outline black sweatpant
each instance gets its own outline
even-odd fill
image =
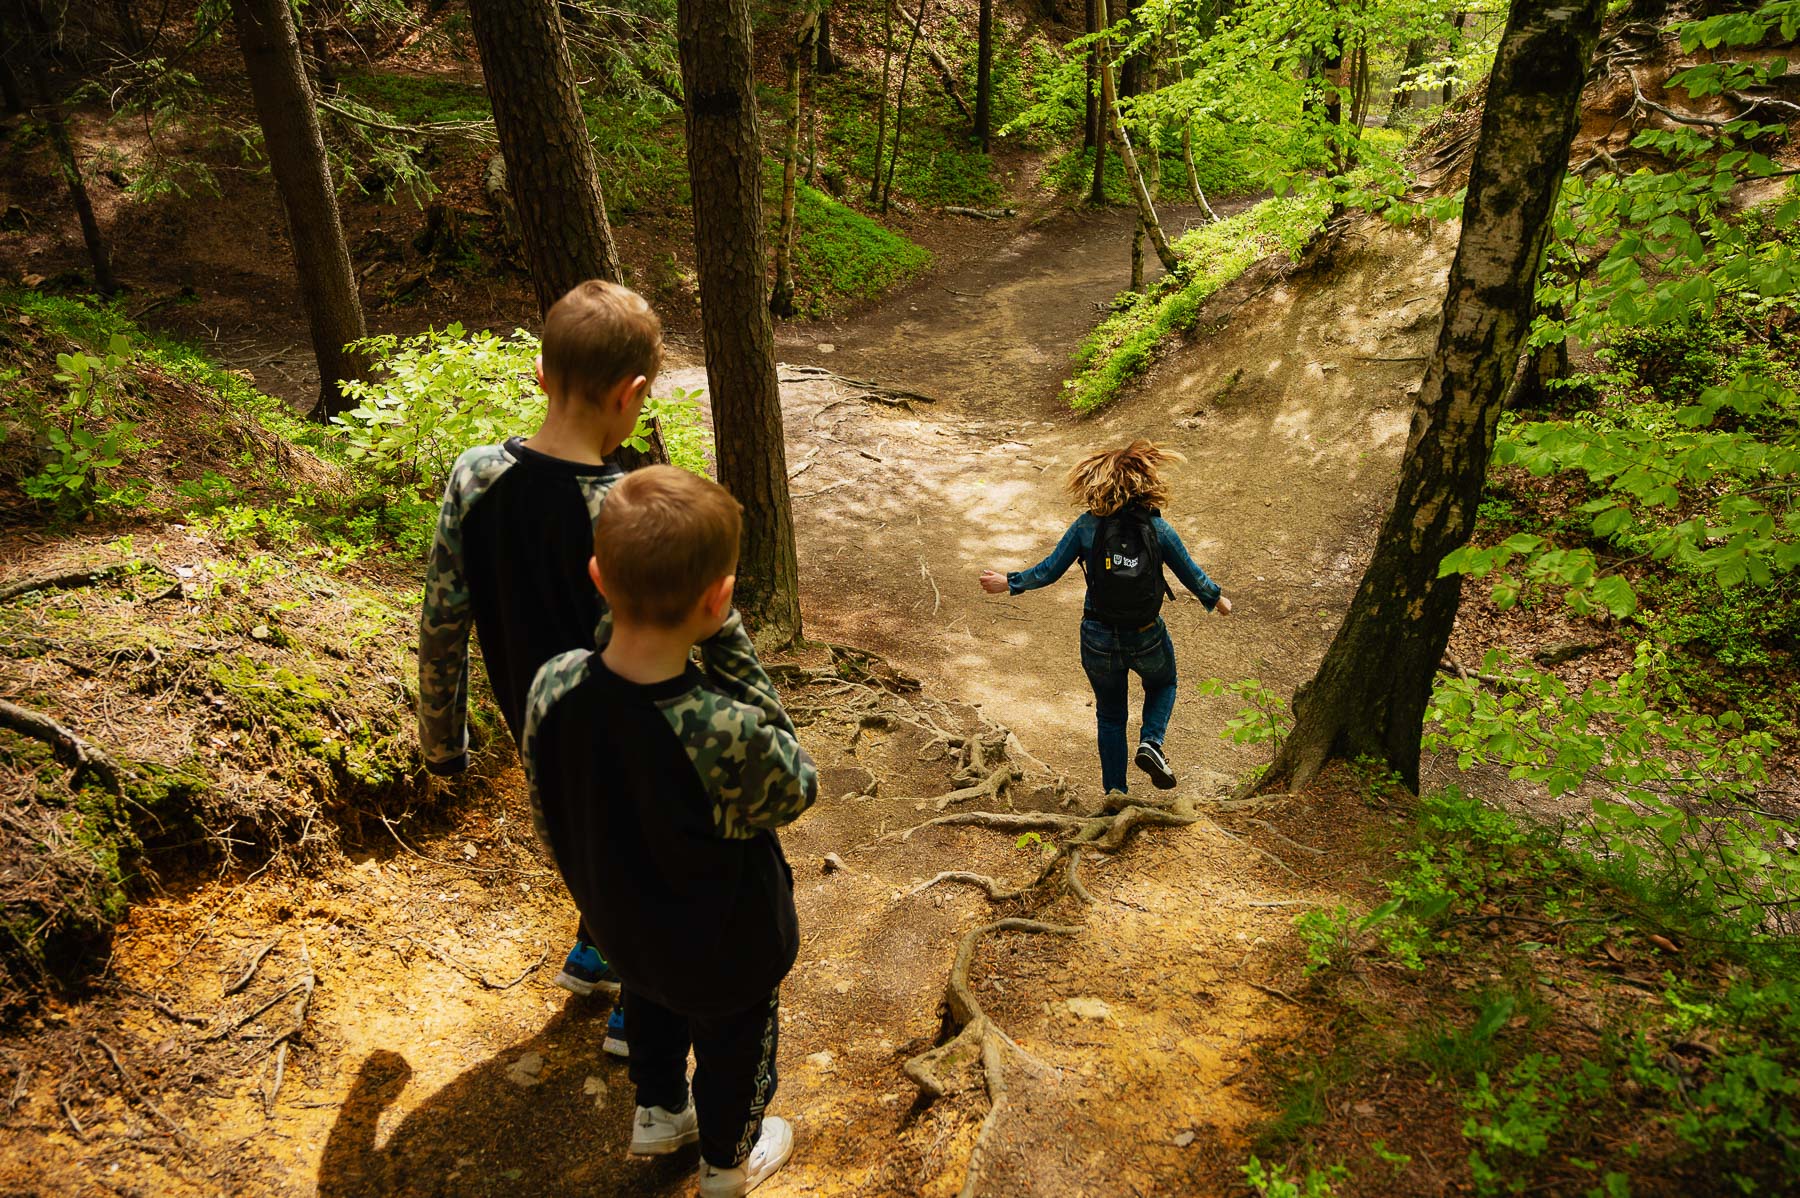
[[[721,1168],[737,1167],[748,1157],[760,1133],[763,1113],[777,1086],[778,989],[754,1005],[725,1015],[690,1016],[671,1011],[632,991],[627,984],[623,996],[626,1039],[630,1047],[628,1067],[638,1106],[680,1110],[690,1098],[685,1063],[691,1046],[696,1062],[692,1091],[698,1122],[702,1155],[708,1163]]]

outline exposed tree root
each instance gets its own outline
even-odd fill
[[[90,773],[112,793],[122,797],[124,792],[120,771],[108,754],[46,715],[0,698],[0,725],[50,745],[61,760],[74,767],[77,777],[84,772]]]
[[[935,801],[935,809],[941,811],[950,805],[977,799],[998,800],[1012,783],[1020,777],[1019,771],[1008,763],[995,768],[981,781],[944,794]]]
[[[811,366],[784,366],[779,381],[799,383],[821,381],[836,382],[859,392],[858,398],[891,406],[909,407],[912,402],[936,403],[935,397],[904,389],[891,387],[868,380],[850,378],[821,367]]]
[[[1022,1055],[1027,1055],[988,1018],[969,985],[968,972],[976,949],[983,936],[1004,931],[1074,936],[1082,930],[1077,926],[1051,924],[1025,918],[1006,918],[972,928],[960,941],[949,976],[944,1000],[948,1023],[959,1030],[953,1038],[908,1060],[903,1068],[925,1097],[932,1100],[957,1091],[959,1087],[943,1078],[941,1068],[979,1060],[989,1036],[996,1037]]]
[[[146,563],[112,563],[91,568],[16,580],[0,586],[0,602],[6,602],[31,592],[83,588],[122,575],[132,573]],[[173,573],[154,563],[148,563],[149,567],[174,577]]]

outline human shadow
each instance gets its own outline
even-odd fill
[[[626,1155],[634,1097],[622,1063],[601,1053],[608,1006],[589,1000],[571,1000],[533,1038],[510,1046],[463,1073],[409,1112],[382,1144],[376,1144],[384,1113],[400,1098],[414,1072],[401,1053],[377,1049],[364,1060],[328,1136],[319,1167],[319,1198],[365,1198],[405,1196],[614,1194],[652,1196],[684,1194],[691,1190],[699,1159],[695,1148],[666,1158],[633,1158]]]

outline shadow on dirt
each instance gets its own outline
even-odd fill
[[[395,1120],[414,1070],[400,1051],[373,1051],[363,1061],[326,1141],[317,1178],[319,1198],[371,1198],[375,1196],[624,1194],[654,1196],[688,1193],[699,1162],[695,1148],[669,1158],[643,1160],[626,1156],[633,1097],[622,1063],[601,1053],[608,1006],[602,1000],[572,999],[531,1039],[508,1046],[462,1074]]]

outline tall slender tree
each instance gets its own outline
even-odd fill
[[[677,37],[683,85],[704,347],[721,482],[743,505],[746,513],[736,600],[764,643],[787,643],[802,633],[797,587],[797,563],[771,321],[764,290],[766,265],[761,186],[762,149],[752,71],[753,48],[748,0],[677,0]]]
[[[3,31],[9,56],[16,53],[29,80],[56,162],[76,216],[94,274],[95,290],[103,295],[112,295],[117,289],[109,248],[99,226],[85,182],[75,144],[68,129],[61,96],[52,83],[44,57],[55,38],[38,0],[8,0]]]
[[[911,21],[913,31],[902,62],[895,105],[892,144],[889,152],[886,175],[881,187],[880,210],[885,214],[889,205],[893,181],[901,151],[903,136],[903,124],[906,111],[906,97],[910,71],[915,51],[923,34],[923,20],[930,0],[920,0],[918,16]],[[907,15],[902,8],[901,15]]]
[[[818,14],[802,11],[800,24],[783,58],[787,78],[790,108],[785,128],[781,204],[775,236],[775,278],[769,301],[771,311],[776,317],[787,318],[795,314],[795,285],[792,272],[792,249],[795,233],[800,131],[806,108],[802,66],[812,57],[818,29]]]
[[[833,47],[830,3],[826,1],[819,10],[814,71],[819,77],[834,74],[839,66]]]
[[[1471,169],[1459,246],[1451,268],[1442,328],[1417,401],[1395,501],[1350,609],[1314,678],[1295,695],[1295,726],[1260,785],[1302,786],[1329,758],[1367,755],[1384,762],[1416,789],[1424,711],[1459,606],[1461,578],[1437,576],[1442,558],[1467,541],[1475,522],[1498,420],[1533,315],[1537,272],[1580,113],[1580,101],[1606,0],[1513,0],[1488,84],[1480,135]]]
[[[1101,79],[1103,64],[1102,42],[1098,38],[1090,44],[1091,63],[1096,87],[1101,91],[1096,97],[1094,129],[1095,136],[1093,170],[1089,192],[1089,203],[1099,206],[1106,204],[1105,181],[1106,157],[1109,140],[1108,128],[1111,122],[1111,111],[1105,100]],[[1109,23],[1108,0],[1088,0],[1088,33],[1097,36]]]
[[[470,0],[469,10],[509,184],[518,213],[522,239],[541,311],[545,311],[575,285],[594,277],[621,281],[621,267],[609,224],[557,0]]]
[[[989,151],[991,132],[993,38],[993,0],[979,0],[977,38],[977,76],[975,110],[973,120],[973,135],[983,153]]]
[[[1085,83],[1084,106],[1083,148],[1092,149],[1101,144],[1101,138],[1098,130],[1097,61],[1097,48],[1091,41],[1084,52]],[[1090,36],[1098,30],[1097,7],[1099,0],[1085,0],[1085,32]]]
[[[264,142],[292,244],[301,300],[307,315],[320,378],[320,391],[312,416],[320,421],[349,407],[339,384],[360,376],[367,364],[345,347],[367,333],[315,106],[288,0],[231,0],[233,17]]]
[[[887,127],[887,100],[889,93],[894,48],[893,29],[893,14],[897,0],[884,0],[883,9],[882,43],[883,49],[881,90],[877,99],[877,134],[874,151],[874,162],[869,191],[869,203],[877,203],[881,200],[883,173],[882,169]]]
[[[1104,38],[1100,41],[1101,61],[1100,65],[1103,105],[1123,168],[1139,210],[1140,231],[1147,237],[1166,271],[1177,270],[1179,262],[1161,226],[1152,201],[1147,183],[1119,111],[1115,91],[1113,69],[1107,42]]]

